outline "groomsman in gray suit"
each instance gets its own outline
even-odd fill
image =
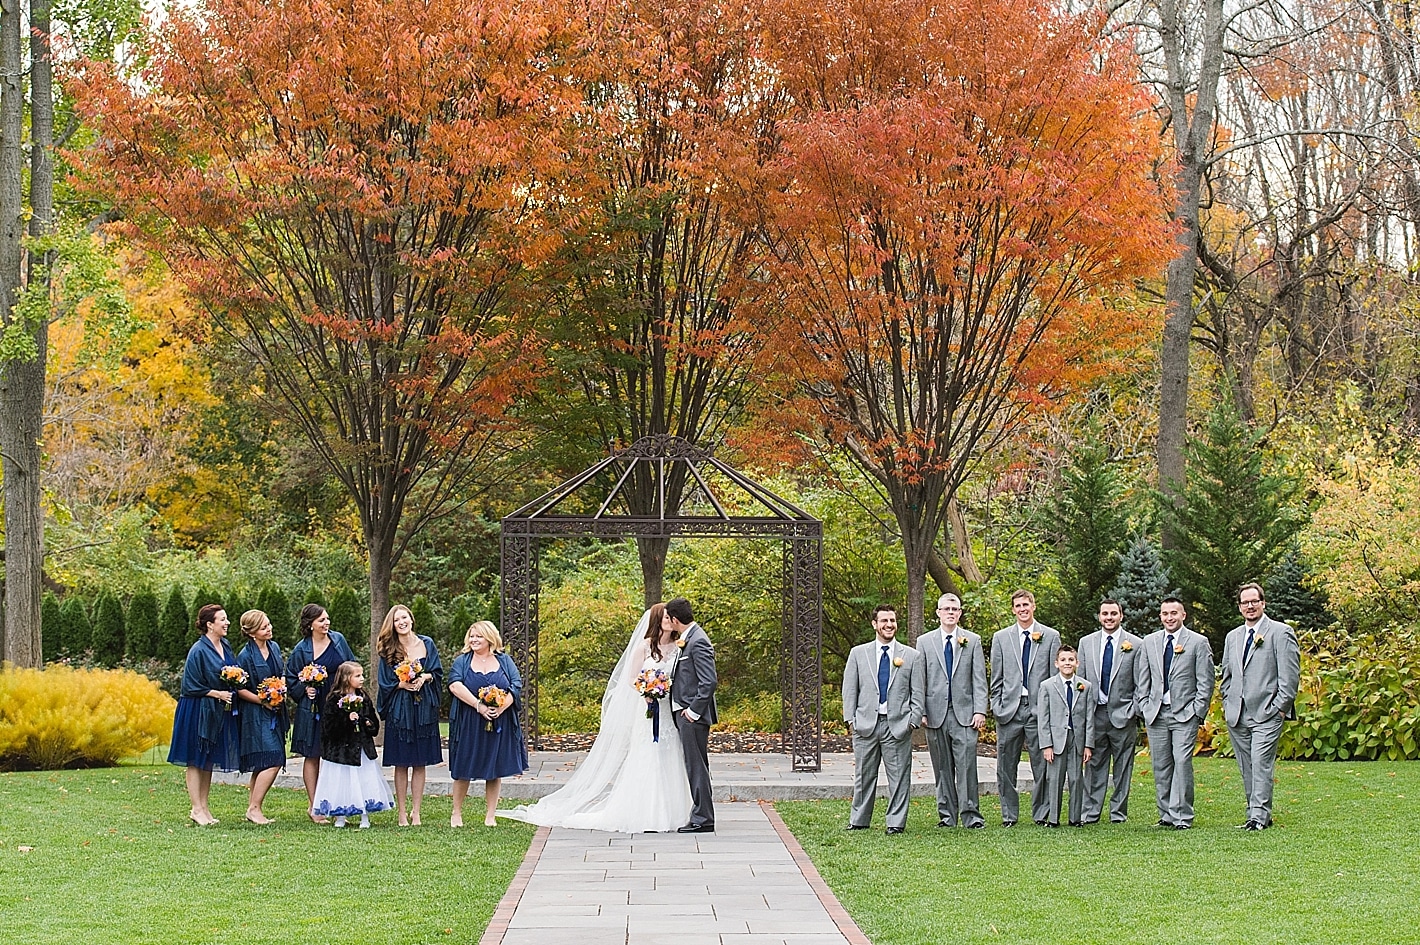
[[[913,691],[922,693],[926,739],[934,771],[940,828],[958,824],[972,829],[985,827],[980,811],[976,750],[988,703],[984,655],[980,636],[959,627],[963,607],[956,594],[941,595],[937,608],[940,626],[918,638]]]
[[[918,652],[895,639],[898,618],[892,605],[877,605],[872,616],[876,640],[853,647],[846,664],[842,688],[844,720],[853,736],[855,775],[848,830],[868,829],[877,791],[879,762],[886,769],[889,793],[886,830],[887,834],[902,834],[907,820],[911,775],[911,732],[924,715],[920,692],[912,686]]]
[[[1192,827],[1194,790],[1193,759],[1199,727],[1206,716],[1211,701],[1214,684],[1214,664],[1207,638],[1185,627],[1186,612],[1182,601],[1170,596],[1161,603],[1160,618],[1163,627],[1143,639],[1143,659],[1135,659],[1137,698],[1146,727],[1151,753],[1159,813],[1157,826],[1182,830]]]
[[[1100,602],[1098,614],[1100,629],[1084,637],[1079,646],[1079,674],[1095,686],[1093,755],[1085,770],[1085,800],[1082,819],[1086,824],[1099,822],[1113,764],[1110,820],[1118,824],[1127,821],[1129,794],[1138,733],[1139,706],[1136,696],[1134,662],[1142,647],[1143,639],[1122,629],[1122,607],[1116,600],[1106,599]]]
[[[1045,824],[1048,813],[1045,779],[1046,764],[1040,744],[1035,713],[1039,685],[1052,674],[1060,639],[1056,630],[1034,620],[1035,598],[1029,590],[1020,589],[1012,594],[1012,607],[1017,622],[995,633],[992,640],[989,685],[990,705],[996,720],[998,749],[997,778],[1003,826],[1010,827],[1018,821],[1019,793],[1017,787],[1017,769],[1022,749],[1028,749],[1034,784],[1031,793],[1032,818],[1038,824]]]
[[[1084,806],[1084,768],[1090,761],[1095,739],[1094,685],[1076,675],[1077,654],[1074,648],[1062,644],[1057,654],[1056,665],[1059,672],[1041,684],[1037,711],[1042,752],[1047,763],[1047,796],[1048,802],[1047,827],[1058,827],[1063,792],[1067,784],[1070,792],[1068,821],[1071,826],[1081,826]]]
[[[1239,766],[1247,801],[1247,818],[1241,829],[1262,830],[1272,825],[1273,776],[1278,742],[1285,719],[1292,717],[1300,678],[1300,657],[1298,640],[1290,625],[1266,617],[1263,588],[1254,582],[1242,585],[1237,599],[1245,622],[1231,631],[1225,639],[1221,683],[1226,723]]]

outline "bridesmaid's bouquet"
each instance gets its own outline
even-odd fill
[[[352,721],[356,721],[365,701],[363,696],[357,693],[349,693],[339,698],[337,702],[338,708],[343,712],[349,713]]]
[[[266,708],[274,710],[284,703],[287,693],[287,687],[282,677],[273,676],[264,679],[258,684],[257,693],[259,703]]]
[[[307,686],[314,687],[322,685],[328,677],[328,671],[324,664],[313,662],[303,667],[298,674],[298,680]],[[319,694],[310,701],[310,710],[318,721],[320,716]]]
[[[235,696],[235,691],[245,686],[249,678],[248,672],[239,666],[227,664],[222,667],[219,674],[219,678],[234,693],[231,705],[231,714],[235,716],[238,712],[238,707]]]
[[[499,708],[512,704],[512,694],[496,686],[486,686],[479,689],[476,695],[477,701],[490,708]],[[493,720],[485,720],[485,731],[493,731]]]
[[[400,683],[411,683],[419,677],[424,671],[422,664],[419,660],[404,660],[395,666],[395,673]],[[422,690],[415,690],[413,694],[415,703],[421,701]]]
[[[647,706],[646,717],[652,720],[653,741],[659,742],[660,722],[660,701],[668,696],[670,688],[670,679],[664,671],[659,669],[644,669],[638,674],[633,684],[638,692],[650,701]]]

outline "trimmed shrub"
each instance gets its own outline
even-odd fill
[[[329,604],[322,590],[318,587],[312,585],[306,590],[304,598],[303,604],[309,604],[313,603],[325,608],[329,613]]]
[[[153,747],[171,734],[175,703],[154,681],[132,671],[76,669],[58,664],[45,670],[15,669],[7,664],[0,672],[0,770],[50,770],[63,768],[112,766],[121,758],[137,755]]]
[[[124,655],[125,617],[121,603],[112,592],[105,591],[99,597],[95,605],[92,633],[92,648],[95,661],[104,666],[116,666]]]
[[[60,648],[62,653],[71,657],[77,657],[89,650],[92,640],[92,627],[84,601],[76,596],[65,597],[60,609]]]
[[[42,658],[44,662],[51,662],[59,658],[63,651],[63,635],[61,609],[60,603],[53,593],[46,591],[42,597],[41,614]]]
[[[285,652],[289,652],[299,637],[299,625],[288,596],[280,586],[269,583],[262,587],[258,594],[255,608],[264,612],[272,623],[273,637]]]
[[[475,620],[461,597],[456,604],[454,612],[448,623],[445,638],[449,654],[449,661],[462,650],[467,631]]]
[[[181,585],[174,584],[171,588],[161,613],[159,627],[159,658],[167,662],[176,664],[185,660],[187,652],[195,636],[192,620]]]
[[[158,657],[159,652],[161,611],[157,597],[150,589],[145,588],[136,593],[130,603],[128,612],[125,639],[126,654],[130,660],[140,660]]]
[[[438,647],[444,650],[444,641],[440,639],[438,629],[439,625],[432,608],[427,598],[423,594],[415,596],[410,605],[410,609],[415,633],[430,636],[435,640]],[[446,653],[440,653],[446,666],[450,665],[450,661]]]
[[[369,628],[366,610],[359,595],[349,587],[342,587],[333,594],[330,604],[326,609],[331,621],[331,628],[344,634],[351,646],[360,649],[360,645],[368,638]]]

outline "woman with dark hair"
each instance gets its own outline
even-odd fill
[[[528,768],[528,756],[518,716],[524,683],[512,659],[504,651],[500,634],[493,622],[482,620],[470,625],[460,654],[454,661],[449,676],[449,689],[453,699],[450,716],[449,769],[453,785],[452,827],[463,827],[462,808],[472,780],[485,780],[485,825],[493,827],[503,778],[522,774]],[[492,706],[478,697],[479,691],[492,686],[507,694],[507,698]]]
[[[230,622],[220,604],[203,604],[197,613],[196,627],[200,634],[186,658],[168,758],[168,762],[186,767],[186,784],[191,802],[190,819],[200,827],[219,823],[209,809],[209,796],[213,767],[231,772],[239,767],[239,725],[234,700],[235,684],[223,679],[223,667],[237,668],[237,662],[225,639]]]
[[[306,604],[300,614],[301,640],[295,645],[286,665],[286,681],[294,706],[291,742],[291,752],[304,758],[302,775],[309,802],[314,804],[321,763],[321,712],[335,672],[342,663],[355,661],[355,656],[341,633],[330,629],[330,618],[325,609],[318,604]],[[327,823],[326,817],[310,813],[314,823]]]
[[[272,639],[273,627],[267,615],[259,610],[250,610],[240,615],[239,626],[248,641],[238,655],[238,663],[248,674],[246,685],[235,693],[240,700],[240,771],[251,774],[249,803],[245,817],[250,822],[263,825],[273,823],[262,811],[264,799],[279,772],[284,766],[287,728],[285,666],[279,645]]]
[[[443,673],[439,655],[431,637],[415,634],[412,613],[404,605],[395,605],[388,612],[377,637],[379,713],[386,723],[383,765],[395,767],[395,788],[398,824],[420,826],[426,767],[444,760],[438,727]],[[409,788],[410,810],[406,817],[406,784]]]

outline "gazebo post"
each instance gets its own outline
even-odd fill
[[[504,643],[521,671],[524,684],[520,711],[522,727],[534,749],[541,747],[538,725],[538,628],[539,556],[538,539],[525,529],[526,523],[504,519],[500,533],[501,612]]]

